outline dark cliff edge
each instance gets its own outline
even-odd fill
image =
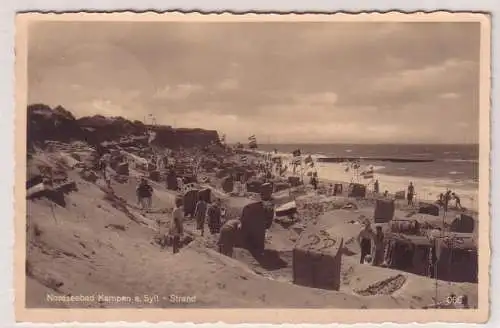
[[[44,104],[32,104],[27,107],[27,147],[29,152],[35,145],[42,146],[44,141],[50,140],[63,142],[82,141],[95,145],[108,141],[116,141],[126,137],[147,135],[149,131],[154,131],[155,137],[152,142],[154,146],[174,149],[179,148],[203,147],[220,143],[218,132],[213,130],[178,128],[160,125],[148,126],[140,121],[131,121],[122,117],[108,117],[97,115],[76,119],[72,113],[61,106],[52,108]]]

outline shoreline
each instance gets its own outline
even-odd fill
[[[371,195],[373,199],[383,197],[384,190],[387,190],[389,196],[394,198],[396,192],[401,191],[406,191],[406,185],[393,183],[389,184],[384,184],[388,187],[383,189],[384,181],[380,178],[390,178],[391,176],[379,174],[378,175],[376,169],[374,175],[374,180],[365,180],[361,177],[359,177],[358,181],[352,181],[355,183],[365,184],[367,187],[367,196]],[[414,200],[415,204],[421,203],[430,203],[435,204],[439,196],[438,187],[424,187],[418,190],[419,185],[417,182],[416,187],[417,188]],[[478,216],[478,208],[476,198],[471,199],[466,196],[469,193],[477,193],[477,190],[469,189],[470,190],[463,189],[458,186],[452,186],[447,183],[444,184],[454,188],[450,190],[458,190],[458,193],[461,198],[461,204],[466,208],[466,212],[470,212]],[[347,190],[348,185],[353,182],[348,179],[343,178],[334,179],[330,177],[324,177],[321,165],[316,167],[318,174],[319,185],[326,186],[332,184],[339,183],[343,185],[343,189]],[[379,179],[381,186],[378,196],[373,195],[373,183],[367,183],[375,180],[375,179]],[[408,181],[421,182],[423,178],[409,177],[406,176],[397,178],[402,179],[408,179]],[[262,159],[266,157],[266,154],[258,151],[251,153],[257,157],[257,158]],[[310,178],[305,172],[303,175],[304,186],[310,186],[309,180]],[[286,177],[293,176],[290,166],[285,174]],[[342,176],[343,167],[338,167],[337,170],[338,175]],[[442,186],[441,192],[446,192],[445,186]],[[400,201],[406,203],[406,199]],[[293,158],[290,154],[289,159]],[[334,163],[329,163],[326,165],[330,165]],[[395,187],[399,184],[399,188]],[[453,200],[450,204],[454,204]],[[275,156],[280,156],[279,153]],[[299,174],[294,176],[301,176]]]
[[[373,186],[373,182],[378,178],[380,185],[380,194],[387,190],[390,194],[394,194],[399,191],[405,191],[409,182],[412,181],[416,187],[416,199],[423,202],[433,203],[439,198],[439,194],[445,192],[449,189],[457,193],[461,199],[461,204],[468,209],[478,212],[478,187],[477,183],[469,184],[462,183],[448,179],[448,177],[432,179],[433,178],[404,175],[398,175],[379,173],[380,167],[367,164],[362,167],[374,166],[374,179],[364,179],[360,176],[356,182],[369,185],[368,189]],[[316,165],[315,169],[318,173],[319,180],[329,183],[340,183],[349,184],[353,177],[351,173],[345,173],[345,167],[340,163],[321,163],[316,160]],[[275,154],[270,155],[282,157],[288,165],[293,157],[291,154],[281,153]],[[263,158],[270,153],[259,150],[255,152],[250,152],[258,157]],[[304,174],[304,181],[308,181],[309,177]],[[292,173],[290,167],[286,174]]]

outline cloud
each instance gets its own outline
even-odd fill
[[[167,85],[160,89],[156,90],[153,97],[159,99],[175,99],[175,100],[188,98],[191,95],[204,90],[204,87],[200,85],[186,83],[184,84],[177,85],[173,87]]]
[[[453,100],[451,99],[456,99],[460,98],[460,95],[456,93],[452,92],[447,92],[449,93],[443,93],[438,96],[443,99],[448,99]]]
[[[239,86],[239,82],[237,79],[231,78],[227,78],[225,79],[216,85],[216,89],[223,90],[234,90],[238,88]]]
[[[294,95],[293,98],[296,102],[302,105],[304,104],[313,105],[333,105],[337,102],[338,98],[337,94],[333,92],[323,92],[319,93],[312,93],[306,94]]]
[[[459,83],[473,71],[476,66],[475,62],[468,61],[464,61],[453,59],[448,59],[439,65],[428,66],[418,69],[403,70],[390,74],[385,75],[379,79],[374,81],[372,87],[375,92],[394,92],[403,91],[409,89],[429,89],[442,88],[454,84]]]
[[[478,139],[479,53],[479,25],[470,23],[330,23],[320,22],[256,24],[181,23],[118,23],[46,22],[29,31],[28,84],[29,102],[44,102],[53,106],[61,104],[79,116],[106,112],[137,119],[153,113],[159,123],[218,129],[232,140],[245,141],[249,134],[267,135],[282,142],[320,141],[325,142],[460,142]],[[461,122],[469,122],[468,126],[457,128]]]

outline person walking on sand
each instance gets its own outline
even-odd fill
[[[138,203],[140,206],[142,210],[147,210],[151,208],[152,204],[152,200],[153,188],[149,184],[146,178],[141,178],[141,180],[136,190],[136,192],[138,199]]]
[[[207,211],[207,202],[201,197],[199,197],[199,199],[196,204],[194,216],[196,218],[197,230],[201,230],[201,236],[204,236],[205,219]]]
[[[219,202],[219,200],[216,200],[208,209],[207,213],[208,219],[208,224],[210,232],[212,235],[216,233],[220,232],[221,222],[221,210]]]
[[[157,219],[158,229],[159,239],[159,243],[162,248],[166,247],[168,243],[167,243],[170,233],[171,227],[170,229],[171,223],[171,218],[167,216],[163,216]]]
[[[374,251],[372,256],[373,260],[372,265],[376,266],[380,266],[383,262],[384,258],[384,249],[385,251],[384,244],[384,234],[381,226],[377,226],[375,235],[373,237]]]
[[[377,194],[379,193],[379,183],[378,178],[376,181],[375,179],[374,186],[374,193]]]
[[[110,154],[108,153],[104,153],[100,158],[98,162],[98,168],[101,173],[104,180],[106,181],[108,180],[107,173],[107,167],[109,166],[110,158]]]
[[[317,174],[314,172],[311,177],[310,182],[313,187],[314,190],[316,191],[318,187],[318,183]]]
[[[172,214],[172,218],[170,230],[170,235],[172,238],[173,253],[175,254],[179,252],[180,247],[181,243],[181,238],[184,232],[183,223],[184,219],[184,215],[182,207],[183,203],[182,198],[178,197],[175,200],[175,208]]]
[[[451,198],[455,200],[455,207],[458,209],[463,210],[463,206],[461,205],[461,201],[459,197],[456,193],[452,192],[454,193],[451,193]]]
[[[371,254],[371,249],[372,241],[374,238],[373,234],[374,235],[370,222],[366,220],[363,227],[358,236],[358,242],[360,246],[361,250],[360,263],[363,264],[366,256]]]
[[[413,206],[413,200],[415,193],[414,185],[411,181],[408,186],[407,192],[407,196],[408,206]]]
[[[218,242],[219,250],[220,253],[227,256],[232,257],[233,253],[233,249],[236,242],[237,234],[241,228],[241,224],[240,220],[236,219],[232,219],[225,222],[221,229],[221,230]]]

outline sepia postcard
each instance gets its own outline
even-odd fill
[[[489,208],[490,108],[490,16],[476,13],[245,14],[125,13],[17,14],[16,27],[15,305],[18,322],[213,322],[242,323],[485,322],[489,315],[490,217]]]

